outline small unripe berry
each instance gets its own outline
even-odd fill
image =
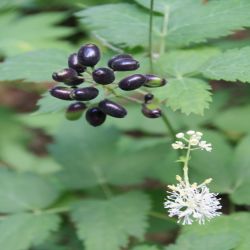
[[[144,86],[149,87],[151,88],[164,86],[167,82],[164,78],[161,78],[155,75],[149,74],[147,74],[145,75],[146,79],[146,83],[145,81]]]
[[[142,106],[142,110],[141,110],[144,116],[146,116],[148,118],[159,118],[162,114],[160,109],[154,105],[148,104],[150,105],[144,104]]]
[[[85,104],[81,102],[77,102],[70,104],[65,114],[66,118],[69,120],[77,120],[81,117],[83,112],[86,108],[86,104]]]

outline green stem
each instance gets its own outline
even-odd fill
[[[175,141],[176,137],[175,139],[175,132],[165,112],[163,110],[162,113],[162,119],[164,123],[166,126],[166,127],[170,133],[173,141]]]
[[[168,30],[169,13],[169,8],[167,5],[165,8],[163,20],[162,27],[161,36],[160,45],[159,54],[161,55],[165,53],[165,43]]]
[[[150,10],[149,27],[149,35],[148,39],[149,53],[149,61],[150,69],[150,73],[153,73],[153,48],[152,39],[153,23],[153,12],[154,4],[154,0],[151,0],[150,3]]]
[[[184,173],[184,179],[185,183],[189,186],[189,182],[188,171],[188,163],[190,158],[191,146],[189,142],[186,156],[184,163],[183,171]]]

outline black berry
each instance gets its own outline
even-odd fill
[[[119,58],[121,59],[117,59],[112,62],[110,67],[115,71],[132,71],[138,69],[140,66],[139,62],[133,59],[127,58]]]
[[[132,75],[123,79],[119,82],[119,87],[123,90],[128,91],[133,90],[139,88],[145,83],[146,79],[147,78],[143,75],[139,74],[136,74]]]
[[[70,104],[67,110],[65,115],[68,120],[77,120],[81,117],[83,112],[86,108],[86,105],[84,103],[80,102],[77,102]]]
[[[115,79],[114,72],[111,70],[107,68],[99,68],[95,70],[94,70],[92,74],[94,81],[97,83],[105,85],[112,83]]]
[[[163,86],[167,83],[165,79],[163,78],[161,78],[155,75],[150,74],[146,74],[148,75],[145,75],[146,79],[147,79],[145,83],[144,82],[144,86],[153,88],[155,87],[159,87]]]
[[[123,58],[123,59],[126,58],[133,59],[131,55],[127,54],[120,54],[118,55],[117,55],[111,58],[108,62],[108,65],[111,69],[112,65],[112,64],[115,60]]]
[[[69,68],[71,68],[75,70],[79,73],[83,73],[86,69],[86,66],[81,65],[79,62],[78,58],[77,53],[74,53],[70,55],[68,59],[68,64]]]
[[[93,99],[97,97],[99,93],[98,89],[97,89],[93,87],[86,87],[84,88],[78,88],[73,90],[71,94],[72,98],[79,101],[88,101]]]
[[[59,99],[66,100],[72,100],[71,94],[72,90],[72,89],[66,87],[58,86],[56,87],[55,87],[50,90],[50,94],[55,97]]]
[[[86,113],[86,119],[90,125],[95,126],[93,127],[99,126],[104,123],[104,122],[106,119],[106,114],[102,112],[99,108],[95,107],[88,109],[88,111]]]
[[[144,98],[144,102],[147,103],[151,101],[152,99],[153,101],[154,95],[150,93],[149,93],[145,95]]]
[[[113,117],[120,118],[122,118],[126,116],[127,114],[127,112],[125,108],[124,108],[120,105],[107,99],[101,101],[98,106],[104,113]]]
[[[68,85],[72,86],[80,84],[84,81],[84,79],[79,77],[77,72],[74,69],[70,68],[66,68],[64,69],[59,71],[52,74],[52,77],[55,81],[62,82]]]
[[[150,105],[144,104],[142,106],[142,110],[141,110],[144,116],[146,116],[148,118],[157,118],[161,116],[162,114],[160,109],[154,105],[148,104]]]
[[[88,44],[83,46],[82,46],[78,52],[78,57],[79,63],[80,63],[85,66],[89,66],[92,67],[96,65],[100,59],[100,51],[98,47],[96,45],[92,44]]]

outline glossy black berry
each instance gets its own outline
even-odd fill
[[[93,44],[88,44],[81,47],[78,52],[78,57],[79,63],[80,63],[85,66],[89,66],[92,67],[96,65],[100,59],[100,52],[99,48],[95,45]]]
[[[66,118],[69,120],[77,120],[81,117],[83,112],[86,108],[86,104],[85,104],[81,102],[77,102],[70,104],[65,114]]]
[[[112,83],[115,79],[114,72],[111,70],[107,68],[99,68],[95,70],[94,70],[92,74],[92,76],[95,82],[101,84],[106,85]]]
[[[127,114],[127,112],[125,108],[118,104],[107,99],[106,99],[102,101],[101,101],[98,106],[104,113],[113,117],[120,118],[122,118],[126,116]]]
[[[56,87],[55,87],[50,90],[50,94],[55,97],[59,99],[66,100],[72,100],[71,93],[72,91],[73,90],[67,87],[58,86]]]
[[[146,116],[148,118],[157,118],[161,116],[162,114],[160,109],[154,105],[148,104],[150,105],[144,104],[142,106],[142,110],[141,110],[144,116]]]
[[[154,95],[150,93],[149,93],[145,95],[144,98],[144,102],[147,103],[151,101],[152,99],[153,101]]]
[[[146,74],[148,75],[145,75],[146,79],[147,79],[145,83],[144,82],[144,86],[149,87],[151,88],[164,86],[167,82],[166,81],[164,78],[161,78],[155,75],[150,74]]]
[[[70,55],[68,59],[68,64],[69,68],[71,68],[78,72],[79,73],[81,73],[85,71],[86,70],[86,66],[80,64],[78,58],[77,53],[74,53]]]
[[[97,89],[93,87],[86,87],[84,88],[78,88],[73,90],[71,94],[72,98],[79,101],[88,101],[93,99],[97,97],[99,93],[98,89]]]
[[[116,55],[109,60],[108,63],[108,65],[111,69],[112,65],[112,64],[115,60],[120,59],[125,59],[123,58],[129,59],[127,58],[132,59],[134,58],[130,55],[128,54],[118,54],[120,55]]]
[[[88,110],[86,113],[86,119],[90,125],[95,126],[93,127],[99,126],[105,122],[106,118],[106,114],[101,111],[98,107],[94,107],[89,109]]]
[[[110,67],[115,71],[132,71],[138,69],[140,66],[139,62],[133,59],[127,58],[121,58],[116,60],[115,60],[112,62]]]
[[[146,79],[146,77],[144,75],[140,74],[135,74],[130,76],[129,76],[123,79],[119,82],[119,88],[121,88],[123,90],[128,91],[133,90],[139,88],[145,83]]]
[[[80,84],[84,81],[84,79],[79,77],[77,72],[74,69],[70,68],[66,68],[64,69],[59,71],[52,74],[52,78],[56,81],[65,83],[67,85],[74,86]]]

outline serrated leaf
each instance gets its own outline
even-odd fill
[[[198,43],[205,42],[207,39],[221,37],[230,34],[234,31],[250,25],[250,15],[249,11],[250,4],[248,0],[210,1],[206,3],[196,0],[177,0],[175,1],[166,1],[165,7],[159,7],[159,3],[156,4],[156,10],[162,9],[162,14],[169,10],[168,31],[166,38],[166,42],[168,46],[177,47],[182,47],[194,43]],[[147,37],[148,31],[149,13],[143,9],[131,4],[127,4],[119,3],[120,4],[106,5],[92,7],[82,11],[77,14],[92,33],[113,44],[123,47],[134,47],[139,46],[148,47]],[[155,15],[153,29],[154,41],[159,42],[161,35],[162,24],[165,18]],[[149,0],[144,5],[149,6]],[[111,16],[108,14],[112,12]]]
[[[218,49],[208,47],[208,48],[195,49],[185,50],[173,50],[166,54],[160,57],[155,63],[155,69],[158,74],[168,79],[168,77],[177,77],[188,75],[195,75],[199,74],[202,67],[207,61],[215,56],[220,53]]]
[[[249,178],[250,180],[250,156],[249,152],[250,144],[250,135],[244,137],[237,146],[232,159],[231,166],[234,171],[233,175],[234,177],[234,187],[233,191],[231,195],[231,198],[235,203],[240,204],[250,204],[250,192],[249,187],[250,183]]]
[[[211,59],[204,67],[202,71],[203,75],[208,78],[213,79],[219,80],[221,79],[229,81],[236,81],[238,80],[244,82],[250,82],[250,71],[249,73],[250,62],[249,57],[250,59],[250,47],[244,47],[246,48],[229,50],[220,55],[216,56],[216,57]]]
[[[66,188],[77,188],[75,189],[97,186],[100,182],[104,182],[116,185],[128,185],[142,182],[146,176],[152,175],[157,167],[163,167],[171,172],[171,167],[167,168],[165,166],[158,164],[155,167],[155,163],[161,161],[166,162],[169,154],[166,153],[166,145],[162,143],[156,146],[149,147],[138,150],[134,150],[126,151],[126,156],[124,156],[124,151],[119,146],[119,142],[123,135],[113,127],[104,127],[94,128],[87,124],[84,118],[74,122],[66,121],[62,123],[55,137],[55,143],[51,145],[50,150],[55,159],[63,166],[62,171],[56,174]],[[138,140],[131,140],[131,148],[135,148]],[[168,178],[173,176],[173,174],[169,174]]]
[[[197,0],[160,0],[155,3],[156,7],[156,11],[160,12],[164,15],[166,11],[169,11],[168,31],[166,39],[167,39],[167,45],[177,47],[185,46],[191,43],[197,43],[204,42],[208,39],[221,37],[230,34],[235,30],[243,29],[245,27],[250,26],[250,14],[249,12],[250,4],[248,0],[236,0],[218,1],[220,0],[204,2]],[[145,7],[149,8],[150,4],[150,0],[135,0]]]
[[[174,111],[179,110],[184,113],[188,115],[191,113],[203,115],[205,109],[209,108],[209,102],[211,102],[211,94],[209,90],[211,89],[209,85],[204,81],[200,79],[194,78],[180,77],[177,79],[170,79],[167,85],[158,89],[154,92],[155,96],[161,100],[166,100],[166,105],[172,108]]]
[[[229,133],[248,133],[249,131],[250,117],[249,115],[250,111],[250,105],[246,105],[248,106],[243,106],[230,108],[226,110],[225,110],[216,116],[213,121],[213,124],[220,129]]]
[[[181,234],[182,240],[187,239],[187,241],[190,234],[198,240],[200,237],[205,239],[206,237],[211,235],[216,239],[217,243],[214,247],[209,249],[224,249],[229,250],[233,249],[238,250],[248,250],[250,242],[249,238],[250,224],[250,214],[241,212],[242,213],[237,213],[226,216],[224,215],[210,221],[212,222],[206,224],[201,227],[200,225],[196,224],[184,228],[184,230]],[[203,246],[208,245],[211,241],[205,241]],[[222,236],[221,240],[216,237],[220,235]],[[232,235],[230,240],[229,235]]]
[[[142,10],[135,5],[131,4],[123,3],[117,4],[109,4],[92,7],[77,13],[77,17],[81,18],[81,22],[88,27],[88,28],[92,33],[97,35],[114,44],[118,45],[122,47],[126,47],[147,46],[148,22],[148,13]],[[161,18],[155,17],[154,22],[159,25],[156,25],[153,30],[153,35],[159,38],[160,26],[160,22]],[[112,11],[112,15],[108,14]]]
[[[60,13],[45,13],[33,15],[29,15],[22,17],[19,16],[15,13],[11,13],[7,12],[7,13],[1,15],[0,20],[0,30],[1,34],[4,34],[0,42],[0,51],[5,55],[15,55],[24,52],[38,49],[55,47],[53,48],[67,47],[71,47],[66,43],[58,40],[58,38],[72,34],[72,29],[68,27],[56,26],[54,25],[61,21],[62,21],[65,15],[66,14]]]
[[[27,250],[32,246],[37,245],[41,243],[47,239],[51,232],[55,231],[59,228],[60,219],[57,215],[51,214],[38,214],[40,215],[22,213],[21,214],[11,215],[5,218],[0,221],[0,244],[2,249],[11,250]]]
[[[120,247],[125,247],[128,243],[128,237],[133,236],[142,239],[147,227],[147,214],[150,209],[150,200],[145,194],[138,192],[131,192],[105,200],[86,200],[81,202],[72,209],[72,217],[78,229],[78,235],[83,240],[87,250],[94,250],[98,249],[107,250],[116,250]]]
[[[5,81],[5,80],[9,81],[14,80],[23,80],[33,82],[37,82],[52,81],[51,75],[55,71],[65,68],[67,59],[68,53],[64,51],[55,49],[47,49],[25,53],[20,55],[8,58],[4,63],[0,64],[0,81]],[[15,69],[15,73],[13,73],[13,69]]]
[[[0,206],[0,211],[4,213],[11,213],[39,209],[48,207],[50,205],[58,198],[59,194],[57,190],[53,187],[51,183],[47,181],[43,178],[37,175],[29,174],[20,174],[9,171],[5,169],[1,168],[0,171],[0,197],[1,201]]]

